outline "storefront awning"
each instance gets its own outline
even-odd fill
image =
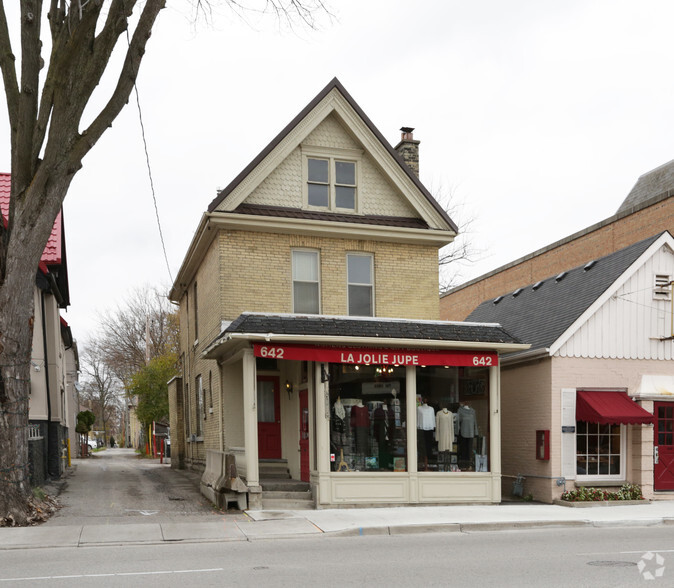
[[[653,424],[654,416],[635,403],[625,392],[617,391],[578,391],[576,405],[576,420],[602,424]]]

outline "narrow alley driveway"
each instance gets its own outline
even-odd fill
[[[141,458],[131,449],[109,448],[92,454],[90,458],[73,460],[73,472],[67,477],[59,498],[62,507],[45,525],[117,524],[148,522],[158,523],[170,522],[207,521],[214,516],[221,515],[199,492],[200,475],[194,472],[173,469],[167,464],[159,464],[159,460]]]

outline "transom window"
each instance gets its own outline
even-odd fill
[[[352,316],[374,316],[374,293],[373,270],[373,256],[370,254],[347,254],[348,307],[348,314]]]
[[[356,162],[328,157],[324,158],[314,157],[307,157],[307,202],[309,206],[331,209],[341,209],[355,211],[357,204],[356,200],[357,194]]]
[[[293,301],[293,312],[297,313],[312,314],[320,314],[320,306],[319,255],[317,251],[301,250],[292,250],[292,257]]]
[[[608,476],[619,478],[622,472],[622,426],[618,424],[609,424],[587,423],[583,421],[577,421],[576,436],[577,452],[576,450],[577,476]]]

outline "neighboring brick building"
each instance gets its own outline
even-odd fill
[[[581,486],[616,487],[628,482],[640,484],[646,498],[671,498],[674,491],[674,341],[672,330],[672,280],[674,276],[674,240],[669,232],[664,232],[577,267],[566,266],[533,282],[521,282],[506,295],[487,300],[471,313],[467,320],[498,323],[521,340],[532,344],[531,350],[504,355],[501,365],[502,467],[505,493],[517,476],[525,476],[523,492],[545,503],[560,497],[562,491]]]
[[[170,293],[170,299],[180,304],[182,374],[169,384],[173,465],[205,469],[201,489],[217,503],[233,484],[230,470],[222,471],[227,455],[235,455],[250,506],[265,506],[265,471],[278,466],[298,483],[310,484],[316,504],[495,502],[500,500],[499,416],[498,407],[498,353],[523,347],[496,326],[450,325],[439,321],[437,250],[454,239],[456,226],[418,179],[418,142],[406,126],[399,146],[392,148],[336,78],[218,195],[204,214]],[[456,410],[466,394],[474,400],[473,424],[481,442],[466,438],[461,459],[451,444],[440,457],[429,424],[439,407]],[[418,436],[417,403],[433,416]]]
[[[440,301],[440,315],[443,320],[463,320],[483,301],[505,294],[521,284],[532,283],[564,270],[617,251],[661,231],[674,232],[674,160],[641,176],[615,215],[585,229],[450,290]]]

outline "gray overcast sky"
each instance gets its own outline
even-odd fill
[[[211,26],[192,26],[188,0],[169,0],[149,43],[138,84],[159,209],[171,270],[175,277],[199,219],[219,187],[223,187],[336,75],[389,141],[396,144],[401,126],[413,126],[420,142],[421,178],[431,190],[452,189],[465,205],[464,215],[475,217],[470,239],[485,253],[479,262],[461,268],[463,282],[613,214],[641,174],[674,158],[674,48],[671,43],[674,3],[666,0],[468,1],[332,0],[333,24],[324,19],[320,31],[280,32],[273,20],[250,15],[246,24],[223,6]],[[134,98],[86,160],[65,202],[65,217],[72,307],[64,314],[80,342],[96,327],[98,312],[114,307],[132,288],[144,284],[170,284],[157,229]],[[9,140],[0,146],[0,170],[9,171]],[[0,136],[9,136],[4,105]],[[114,83],[111,76],[101,87],[101,100]]]

